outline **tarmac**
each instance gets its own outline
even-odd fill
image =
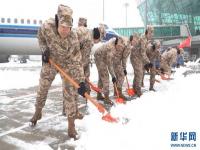
[[[39,121],[35,127],[31,127],[29,121],[33,115],[35,108],[34,103],[35,105],[36,93],[37,87],[32,87],[27,89],[0,91],[0,150],[11,150],[26,149],[30,149],[27,147],[32,147],[31,149],[34,149],[34,145],[41,143],[41,142],[50,147],[49,149],[57,150],[58,149],[63,150],[65,149],[70,150],[74,150],[74,147],[66,143],[69,139],[67,132],[67,117],[62,115],[62,108],[63,104],[62,97],[62,87],[57,85],[58,86],[52,86],[49,91],[48,96],[45,107],[44,106],[42,119]],[[85,105],[85,101],[82,97],[78,107],[84,112],[83,110],[86,109]],[[81,132],[81,129],[78,129],[78,132]]]

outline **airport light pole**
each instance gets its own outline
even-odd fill
[[[103,23],[105,18],[104,17],[104,0],[103,1]]]
[[[127,2],[124,4],[125,8],[125,24],[127,28],[127,9],[129,5],[129,3]]]
[[[145,0],[145,29],[147,29],[148,21],[148,15],[147,17],[148,11],[147,0]]]

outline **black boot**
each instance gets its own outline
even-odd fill
[[[105,99],[102,95],[102,94],[98,92],[97,95],[97,100],[104,100]]]
[[[76,138],[77,133],[75,129],[75,118],[70,116],[68,116],[68,135],[70,138],[74,138],[74,140],[77,140],[77,136]]]
[[[114,87],[114,96],[117,96],[117,92],[115,86]]]
[[[139,98],[142,94],[141,89],[141,87],[139,87],[135,86],[135,93]]]
[[[106,94],[105,96],[104,103],[106,104],[113,105],[114,103],[109,99],[109,95]]]
[[[149,90],[152,91],[156,92],[156,90],[154,88],[154,84],[150,84],[150,86]]]
[[[122,89],[123,88],[118,87],[118,91],[120,99],[121,98],[125,100],[123,101],[127,101],[128,100],[126,96],[124,94],[123,96]]]
[[[149,91],[153,91],[156,92],[156,91],[152,86],[151,88],[150,86]]]
[[[33,116],[30,120],[31,124],[31,126],[34,126],[38,123],[36,122],[42,118],[42,108],[36,108],[36,110]]]
[[[63,102],[63,106],[62,115],[65,116],[66,116],[65,107],[64,100]]]

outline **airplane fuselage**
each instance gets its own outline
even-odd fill
[[[25,25],[16,25],[4,24],[0,24],[0,54],[3,55],[40,55],[41,53],[39,48],[38,41],[36,37],[39,26]]]

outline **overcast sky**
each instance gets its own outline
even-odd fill
[[[63,4],[65,4],[69,6],[73,9],[74,26],[76,26],[79,17],[86,17],[88,20],[88,25],[90,26],[94,26],[103,21],[103,0],[1,0],[0,11],[0,17],[6,17],[31,18],[29,19],[34,18],[46,19],[50,17],[54,17],[55,14],[57,10],[57,6],[62,3]],[[127,26],[130,27],[134,27],[143,26],[143,24],[137,8],[135,0],[104,0],[104,22],[110,26],[113,27],[125,27],[126,25],[126,13],[125,4],[126,2],[130,5],[127,8]]]

